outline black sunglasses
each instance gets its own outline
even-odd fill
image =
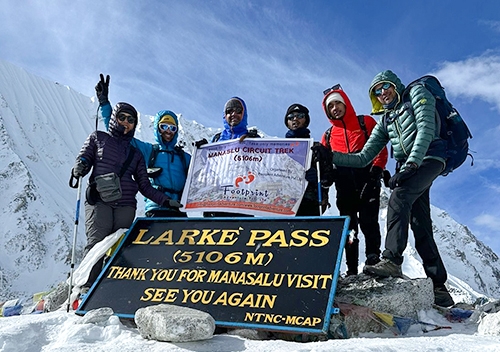
[[[232,114],[234,112],[236,114],[240,114],[244,111],[243,110],[241,107],[238,107],[234,108],[230,108],[226,109],[225,114],[228,115]]]
[[[117,117],[118,120],[122,122],[126,120],[127,120],[128,123],[132,124],[136,123],[136,119],[135,117],[131,115],[119,114]]]
[[[296,118],[299,119],[304,119],[306,115],[305,113],[301,113],[293,112],[295,113],[291,113],[287,115],[287,120],[292,120]]]
[[[335,85],[330,88],[325,89],[323,92],[324,95],[326,95],[330,92],[334,90],[340,90],[338,89],[342,90],[342,88],[340,84],[337,84]]]

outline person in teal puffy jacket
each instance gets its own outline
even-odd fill
[[[392,71],[388,70],[376,75],[371,83],[369,92],[374,114],[383,114],[362,150],[358,153],[348,154],[333,152],[333,163],[339,166],[362,167],[367,166],[390,141],[397,164],[396,172],[387,183],[392,191],[389,199],[387,214],[387,232],[384,250],[382,254],[383,259],[375,265],[365,265],[363,271],[367,274],[380,277],[402,277],[403,253],[407,245],[410,225],[415,239],[415,247],[422,260],[426,276],[432,279],[434,288],[434,304],[441,306],[451,306],[455,303],[446,288],[447,272],[441,258],[433,236],[430,206],[430,188],[434,180],[438,177],[445,167],[446,142],[439,138],[439,129],[436,123],[435,106],[435,98],[422,84],[410,88],[408,101],[403,101],[403,93],[406,88]]]
[[[142,141],[136,138],[132,138],[131,145],[137,148],[143,155],[148,168],[148,176],[153,187],[159,190],[172,199],[180,202],[186,179],[191,156],[177,145],[179,126],[178,116],[170,110],[161,110],[156,115],[154,119],[154,130],[155,144]],[[107,130],[111,113],[111,106],[108,99],[109,83],[109,76],[105,79],[101,73],[100,79],[95,88],[97,97],[100,104],[100,111]],[[149,217],[187,217],[186,213],[179,210],[179,208],[171,208],[160,205],[149,199],[145,198],[145,214]],[[153,155],[155,164],[151,165]]]

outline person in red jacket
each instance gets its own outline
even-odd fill
[[[385,147],[366,168],[337,167],[335,184],[336,190],[336,204],[341,216],[350,216],[349,235],[345,248],[347,269],[347,275],[357,275],[358,271],[359,251],[358,226],[364,234],[366,246],[365,250],[366,258],[365,265],[374,265],[380,261],[381,233],[378,219],[380,203],[380,181],[389,156]],[[322,103],[324,111],[332,126],[323,134],[321,143],[330,150],[345,153],[355,153],[360,151],[363,147],[376,124],[375,119],[368,115],[357,115],[348,97],[339,84],[326,91]]]

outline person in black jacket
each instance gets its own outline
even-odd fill
[[[319,216],[329,207],[328,196],[329,187],[334,183],[334,170],[331,161],[332,156],[328,149],[315,142],[312,165],[306,172],[305,177],[308,182],[308,184],[296,215],[299,216]],[[288,130],[285,136],[287,138],[311,138],[309,128],[310,118],[308,108],[300,104],[296,103],[288,107],[284,120]],[[319,161],[320,166],[321,204],[319,203],[317,161]]]
[[[88,136],[77,158],[71,172],[72,178],[80,178],[92,171],[90,176],[86,194],[85,211],[85,223],[87,242],[84,252],[84,256],[99,242],[107,236],[122,228],[129,228],[135,217],[137,203],[136,196],[138,191],[158,204],[178,208],[182,206],[179,202],[171,199],[165,194],[151,186],[142,154],[130,145],[137,123],[138,114],[132,105],[121,102],[114,107],[109,125],[109,132],[95,131]],[[103,259],[101,258],[92,269],[87,282],[83,287],[83,291],[91,287],[102,269]]]

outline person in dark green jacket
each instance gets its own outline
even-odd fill
[[[403,253],[407,245],[410,225],[414,235],[416,249],[422,260],[426,275],[433,280],[435,304],[441,306],[450,306],[454,304],[453,300],[446,288],[447,273],[433,236],[430,208],[430,188],[433,182],[445,167],[446,144],[439,136],[439,132],[435,117],[435,97],[422,85],[415,85],[409,92],[409,102],[404,102],[402,98],[405,87],[393,71],[387,70],[377,74],[370,85],[369,94],[373,106],[372,114],[383,114],[360,153],[348,154],[333,152],[333,163],[339,166],[363,167],[369,164],[385,146],[389,141],[392,145],[394,157],[397,162],[396,172],[389,182],[389,187],[393,190],[389,198],[387,216],[387,232],[384,250],[382,254],[383,259],[375,265],[365,265],[363,272],[367,274],[380,277],[402,277]]]

